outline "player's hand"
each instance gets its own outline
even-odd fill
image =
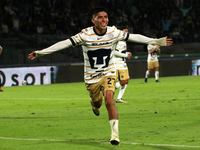
[[[129,53],[127,57],[129,60],[131,58],[132,54],[133,53]]]
[[[0,56],[1,54],[3,50],[3,49],[0,45]]]
[[[167,38],[166,36],[166,42],[167,46],[173,45],[171,44],[173,43],[172,38]]]
[[[28,55],[28,59],[31,59],[32,60],[36,58],[35,55],[36,57],[36,52],[34,51]]]

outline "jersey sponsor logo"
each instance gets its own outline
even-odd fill
[[[91,78],[95,78],[105,76],[107,74],[105,73],[100,73],[96,75],[90,75]]]
[[[112,42],[104,42],[102,43],[92,43],[92,46],[100,46],[105,45],[112,44]]]

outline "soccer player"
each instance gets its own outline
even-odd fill
[[[3,91],[1,88],[1,71],[0,73],[0,92],[4,92]],[[1,54],[3,50],[3,49],[0,45],[0,56]]]
[[[148,76],[149,76],[152,69],[155,69],[155,82],[161,82],[157,79],[159,79],[159,65],[158,58],[157,54],[160,54],[161,53],[160,48],[160,46],[156,45],[147,44],[149,45],[147,47],[148,51],[147,66],[148,70],[146,71],[145,78],[145,82],[147,82]]]
[[[114,145],[118,145],[120,141],[119,139],[118,126],[118,112],[113,98],[115,89],[116,70],[114,64],[114,57],[113,57],[117,42],[123,40],[133,42],[137,42],[149,44],[154,44],[163,46],[167,46],[172,45],[172,39],[165,38],[155,39],[146,37],[141,35],[129,34],[118,29],[114,26],[108,26],[108,15],[106,9],[102,7],[96,7],[93,11],[92,19],[91,20],[95,27],[89,27],[84,29],[79,33],[75,35],[68,39],[59,42],[49,47],[39,51],[34,51],[29,54],[28,58],[32,60],[37,57],[55,52],[62,49],[74,46],[82,45],[83,54],[84,58],[84,77],[85,85],[89,93],[91,100],[90,100],[94,114],[98,116],[100,115],[100,108],[102,104],[103,96],[104,96],[105,103],[111,128],[111,138],[110,142]]]
[[[128,101],[124,101],[122,98],[123,95],[126,89],[127,85],[129,81],[129,73],[128,68],[126,62],[126,58],[130,59],[133,53],[127,52],[127,45],[125,41],[119,41],[117,44],[117,46],[114,52],[115,61],[116,69],[116,75],[119,82],[116,83],[116,85],[115,89],[116,89],[120,88],[117,99],[116,98],[116,103],[125,103]],[[126,27],[122,27],[122,31],[128,33],[128,28]]]

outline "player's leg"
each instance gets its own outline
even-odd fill
[[[124,94],[129,80],[127,79],[125,80],[121,80],[120,82],[122,86],[120,88],[117,99],[116,100],[117,103],[125,103],[128,101],[124,101],[122,98]]]
[[[102,104],[102,97],[101,99],[95,102],[92,101],[92,99],[90,100],[92,107],[92,109],[95,115],[98,116],[100,115],[100,108]]]
[[[159,79],[159,64],[157,60],[154,65],[155,65],[155,80],[156,82],[160,82]]]
[[[145,74],[145,82],[147,82],[148,78],[148,77],[150,74],[152,67],[152,63],[151,62],[147,62],[148,66],[146,67],[148,68]]]
[[[113,99],[114,98],[113,95],[114,97],[114,92],[110,90],[106,90],[104,93],[105,101],[105,103],[108,113],[109,120],[111,128],[111,141],[110,139],[111,144],[116,145],[118,145],[120,141],[119,138],[118,123],[118,112]]]
[[[119,78],[119,70],[116,70],[116,81],[120,81]],[[116,82],[115,89],[117,89],[121,87],[121,86],[120,82]]]
[[[129,81],[129,77],[130,78],[128,69],[124,70],[119,70],[119,74],[120,84],[121,85],[120,88],[118,96],[116,100],[117,103],[126,103],[127,101],[122,100],[122,97],[125,92],[127,85]]]
[[[103,93],[103,89],[100,85],[102,84],[99,82],[98,83],[92,84],[85,84],[86,88],[87,89],[89,94],[91,98],[90,102],[92,106],[92,109],[95,115],[98,116],[100,115],[100,108],[102,104]]]
[[[155,68],[155,80],[156,82],[160,82],[159,79],[159,72],[158,68]]]
[[[120,82],[117,82],[115,86],[115,89],[117,89],[121,87],[121,86]]]
[[[108,115],[111,128],[111,139],[110,141],[112,145],[118,145],[120,141],[119,139],[118,124],[118,112],[114,102],[114,98],[115,84],[115,78],[111,76],[112,77],[107,77],[104,79],[104,83],[103,85],[104,89],[104,93],[105,105],[108,112]]]

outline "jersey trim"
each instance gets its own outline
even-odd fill
[[[107,32],[107,27],[105,33],[101,34],[98,34],[95,29],[95,27],[93,27],[93,30],[96,35],[101,36],[105,35]]]
[[[129,38],[129,33],[127,33],[127,35],[125,39],[126,42]]]
[[[74,47],[75,45],[76,47],[76,45],[73,39],[72,38],[71,36],[69,39]]]

